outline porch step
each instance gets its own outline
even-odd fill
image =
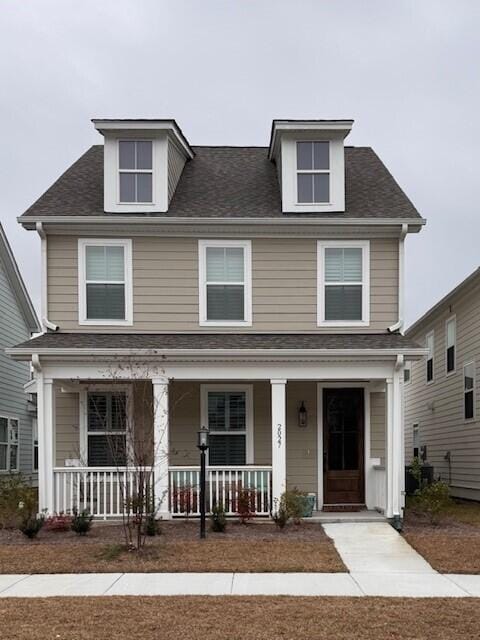
[[[314,512],[311,518],[305,518],[305,521],[318,522],[323,524],[338,523],[361,523],[382,522],[386,522],[386,517],[377,511],[364,509],[366,510],[362,510],[353,512],[324,512]]]
[[[362,511],[366,510],[366,504],[358,504],[354,503],[350,504],[346,504],[342,503],[343,504],[329,504],[323,506],[323,512],[355,512]]]

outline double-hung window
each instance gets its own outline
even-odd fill
[[[33,450],[33,470],[38,472],[39,466],[39,448],[38,425],[38,421],[36,417],[32,419],[32,432],[33,444],[32,442]]]
[[[429,383],[433,382],[434,378],[434,332],[432,331],[426,335],[426,347],[428,350],[426,365],[426,382]]]
[[[328,242],[318,241],[318,325],[343,326],[369,325],[369,242],[330,241]]]
[[[455,371],[456,347],[456,321],[455,317],[454,317],[447,320],[446,325],[446,371],[447,375]]]
[[[250,325],[252,320],[251,299],[251,241],[201,241],[199,243],[199,259],[200,325],[235,326]]]
[[[80,239],[79,244],[79,324],[119,324],[124,325],[132,323],[132,267],[131,240],[86,240]]]
[[[87,393],[87,407],[86,454],[88,466],[126,466],[127,441],[127,394],[123,392],[107,392],[93,391]]]
[[[228,387],[211,387],[207,386],[203,388],[202,402],[203,404],[202,411],[204,423],[208,424],[209,432],[209,464],[213,466],[238,465],[244,465],[253,462],[252,439],[252,392],[249,386],[232,385]]]
[[[120,203],[152,203],[153,183],[153,170],[152,141],[146,140],[121,140],[118,142],[119,176],[119,199]]]
[[[475,362],[471,362],[464,365],[464,420],[473,420],[475,416]]]
[[[19,467],[19,456],[18,452],[19,444],[19,423],[18,419],[4,416],[0,416],[0,471],[17,471]]]
[[[330,143],[327,141],[302,141],[296,143],[297,194],[297,204],[327,204],[330,200]]]

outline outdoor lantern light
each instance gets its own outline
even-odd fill
[[[203,426],[202,427],[198,432],[198,437],[197,446],[200,450],[201,451],[206,451],[208,448],[208,438],[209,432],[208,428],[207,428]]]
[[[303,428],[307,426],[307,419],[308,417],[307,410],[304,404],[303,400],[300,407],[298,411],[298,425]]]
[[[200,504],[200,538],[205,538],[206,503],[206,452],[208,448],[208,437],[209,429],[203,426],[198,432],[197,446],[200,451],[200,494],[199,498]]]

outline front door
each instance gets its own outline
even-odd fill
[[[323,392],[323,433],[324,455],[324,505],[331,505],[364,504],[364,390],[359,388],[325,388]]]

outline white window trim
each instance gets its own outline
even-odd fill
[[[427,355],[425,362],[425,380],[427,385],[433,384],[435,381],[435,338],[434,329],[426,333],[425,340],[425,344],[428,348],[428,340],[431,335],[432,337],[433,346],[431,355],[432,363],[432,379],[430,380],[427,379],[428,373],[428,360],[430,359]]]
[[[252,325],[252,269],[251,265],[252,259],[251,240],[198,240],[198,247],[199,269],[199,326],[216,326],[220,327],[250,326]],[[208,247],[243,248],[244,252],[244,320],[207,320],[207,283],[206,252]]]
[[[469,423],[477,421],[476,420],[476,369],[474,359],[463,363],[463,374],[462,378],[463,392],[463,406],[462,410],[464,423]],[[466,393],[465,386],[465,368],[470,365],[474,366],[473,367],[473,414],[472,418],[465,418],[465,397]]]
[[[201,426],[208,427],[208,393],[211,391],[223,392],[238,391],[245,392],[246,402],[246,465],[254,465],[254,422],[253,399],[253,384],[244,385],[240,384],[201,384]],[[232,435],[232,432],[216,432],[213,433],[220,435],[225,434]],[[207,465],[208,463],[208,451],[207,453]]]
[[[300,140],[295,140],[295,206],[302,206],[311,207],[328,206],[332,205],[331,200],[332,185],[331,174],[332,160],[331,141],[327,140]],[[329,178],[329,201],[313,202],[299,202],[298,195],[298,174],[328,174]],[[324,170],[311,169],[311,170],[298,169],[298,142],[312,143],[319,142],[324,142],[328,143],[329,155],[329,170],[322,169]]]
[[[154,183],[155,179],[154,160],[155,155],[154,150],[154,139],[148,139],[136,138],[134,139],[122,138],[117,140],[116,147],[116,158],[117,180],[117,205],[128,206],[146,206],[154,204],[155,185]],[[136,201],[132,202],[122,201],[120,198],[120,175],[123,173],[132,173],[136,174],[141,173],[151,174],[152,178],[152,201]],[[152,146],[152,169],[120,169],[120,155],[119,150],[121,142],[150,142]]]
[[[6,460],[7,464],[7,469],[0,469],[0,474],[18,473],[20,470],[20,419],[16,416],[8,415],[4,414],[0,414],[0,418],[7,419],[8,422],[7,427],[7,456]],[[10,435],[10,421],[15,420],[18,425],[18,430],[17,434],[18,438],[16,446],[17,446],[17,466],[14,470],[10,468],[10,451],[11,443],[9,433]],[[6,444],[3,441],[2,444]]]
[[[445,326],[445,368],[446,378],[456,373],[457,347],[457,332],[456,315],[451,315],[446,319]],[[447,354],[448,346],[448,325],[452,322],[454,323],[455,331],[454,354],[454,368],[450,371],[447,370],[448,358]]]
[[[370,326],[370,241],[333,241],[317,241],[317,326],[322,327],[345,327]],[[350,321],[352,320],[325,320],[325,287],[324,272],[325,248],[358,248],[362,249],[362,282],[351,283],[357,285],[362,284],[362,320]]]
[[[78,239],[78,284],[79,306],[79,325],[102,326],[131,326],[133,323],[133,298],[132,255],[132,239],[101,239],[94,238],[90,239]],[[125,319],[87,319],[87,313],[86,290],[86,246],[122,246],[124,249],[124,262],[125,310]]]
[[[88,462],[88,393],[125,393],[127,397],[127,414],[126,437],[126,443],[127,465],[130,466],[134,460],[133,450],[134,446],[134,433],[131,432],[135,427],[133,420],[134,413],[133,400],[133,384],[120,385],[114,384],[95,384],[82,388],[79,394],[80,410],[80,427],[79,431],[80,449],[80,462],[82,466],[91,466]],[[99,431],[95,434],[100,435],[106,433]],[[112,434],[119,433],[124,433],[123,432],[107,432]]]

